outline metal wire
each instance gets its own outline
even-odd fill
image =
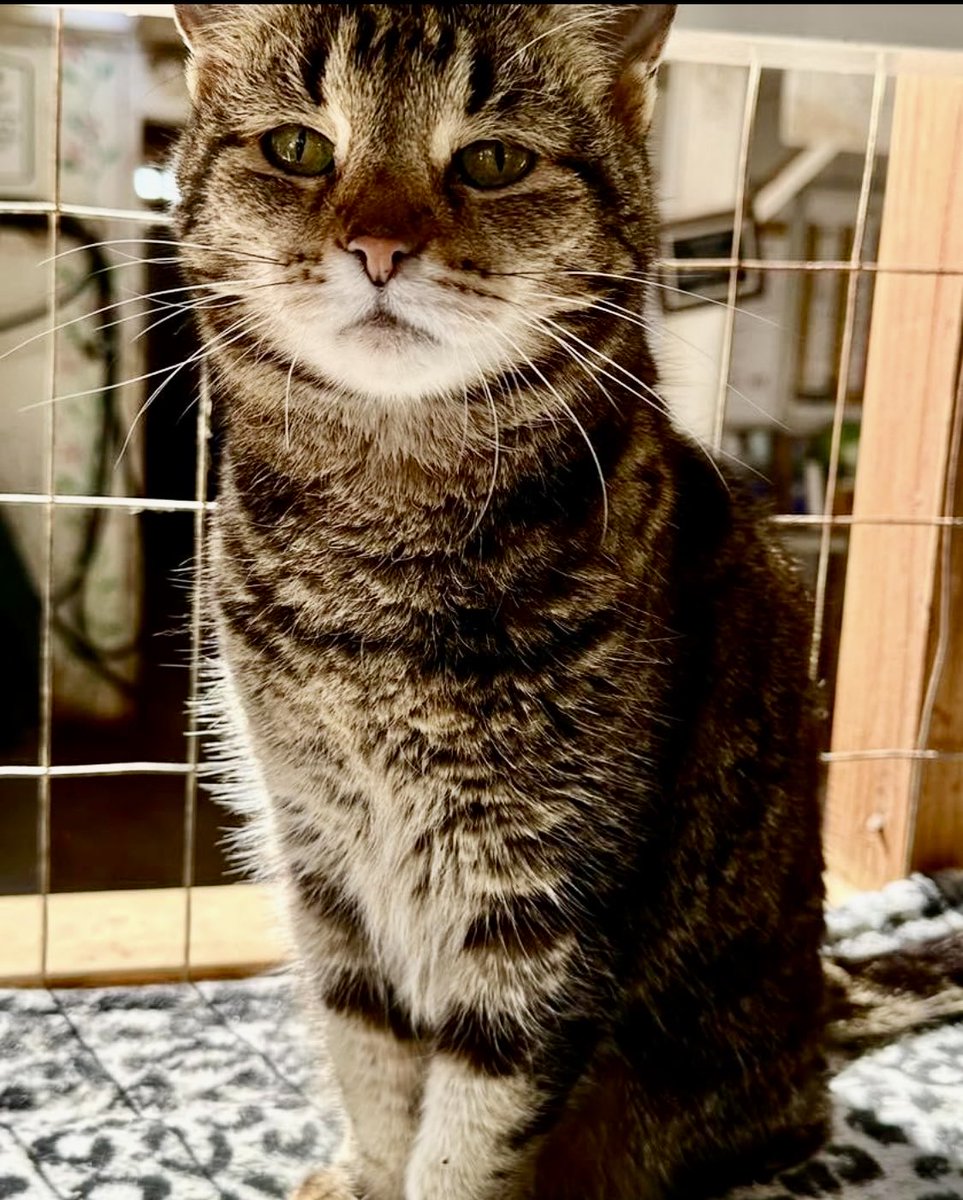
[[[61,203],[57,200],[51,201],[42,201],[0,200],[0,215],[35,215],[54,214],[59,217],[68,216],[80,218],[110,220],[126,220],[150,224],[172,225],[172,220],[169,215],[161,212],[132,209],[114,208]],[[63,9],[59,9],[58,20],[62,20]],[[62,86],[60,82],[58,77],[58,87]],[[57,185],[59,190],[59,174]]]
[[[36,832],[41,922],[38,976],[46,981],[50,973],[51,783],[56,779],[150,776],[184,778],[182,875],[184,906],[180,971],[186,979],[192,976],[193,895],[197,844],[197,782],[199,753],[196,702],[201,664],[202,599],[199,585],[207,546],[207,526],[216,504],[207,499],[211,400],[204,380],[197,413],[195,486],[192,499],[70,494],[55,491],[56,406],[46,406],[44,488],[37,493],[1,492],[0,505],[41,508],[45,554],[42,582],[40,724],[37,763],[0,765],[0,779],[36,779],[38,811]],[[822,762],[893,759],[911,761],[917,773],[929,761],[963,761],[963,750],[933,750],[927,744],[949,631],[949,549],[952,532],[963,523],[952,511],[961,430],[963,401],[959,398],[943,516],[933,518],[893,515],[866,517],[834,514],[842,424],[857,320],[857,289],[862,279],[882,275],[963,276],[963,266],[877,263],[863,259],[874,166],[877,156],[888,78],[911,69],[941,72],[959,68],[960,56],[867,47],[793,47],[761,39],[675,34],[669,48],[669,60],[742,66],[747,73],[738,158],[732,248],[727,257],[696,259],[667,258],[653,266],[679,273],[708,271],[728,273],[722,345],[713,403],[712,444],[718,450],[724,433],[740,271],[830,273],[846,277],[846,296],[823,513],[779,513],[770,519],[777,528],[818,530],[820,536],[810,666],[818,665],[824,636],[832,532],[861,525],[937,527],[943,529],[943,568],[937,645],[915,746],[823,752]],[[194,577],[190,605],[189,707],[184,761],[130,760],[57,765],[53,764],[54,534],[59,512],[80,509],[193,514]],[[765,260],[742,256],[742,229],[748,206],[748,181],[762,70],[792,67],[873,76],[873,89],[851,256],[845,260]],[[61,191],[61,131],[63,123],[64,9],[56,9],[52,109],[52,193],[49,199],[0,201],[0,217],[26,215],[46,217],[50,257],[46,290],[51,329],[44,386],[51,400],[58,392],[56,257],[63,217],[126,222],[144,226],[171,225],[170,217],[157,211],[64,203]]]
[[[185,779],[184,814],[184,849],[182,877],[185,897],[183,944],[183,976],[189,980],[191,967],[192,899],[196,850],[197,775],[200,742],[197,721],[197,707],[200,669],[203,616],[202,609],[202,583],[204,572],[206,517],[204,502],[208,483],[211,400],[207,372],[202,370],[196,430],[196,456],[194,538],[194,572],[191,615],[191,649],[189,685],[187,744],[187,773]]]
[[[125,775],[181,775],[190,773],[194,768],[189,762],[162,762],[144,761],[114,762],[104,763],[32,766],[28,765],[0,765],[0,778],[39,778],[45,776],[52,778],[77,778]]]
[[[718,372],[715,410],[710,444],[716,453],[721,450],[729,381],[739,276],[739,258],[746,207],[749,157],[757,108],[761,71],[757,62],[752,60],[747,76],[738,165],[731,255],[737,265],[730,266],[724,317],[723,341]]]
[[[845,406],[849,389],[859,277],[854,270],[847,279],[843,332],[838,363],[837,381],[824,502],[824,518],[829,518],[835,509],[840,450]],[[858,268],[863,252],[871,189],[875,166],[880,117],[887,83],[881,57],[875,77],[851,255],[851,268]],[[813,679],[817,677],[821,650],[830,554],[830,525],[823,523],[818,556],[813,625],[810,647],[810,674]]]
[[[39,764],[37,830],[38,884],[41,908],[40,978],[46,982],[48,975],[49,941],[49,899],[51,879],[51,777],[53,693],[53,582],[55,509],[53,503],[56,438],[56,411],[53,401],[57,393],[57,310],[58,288],[56,271],[59,240],[61,185],[61,148],[63,96],[64,15],[62,7],[57,9],[54,37],[54,61],[55,95],[52,107],[52,146],[53,207],[48,212],[48,302],[51,328],[48,363],[48,394],[50,402],[46,410],[46,440],[44,528],[45,553],[42,586],[42,618],[40,657],[40,731],[38,752]]]
[[[954,751],[900,748],[888,748],[884,749],[872,749],[837,751],[829,751],[821,753],[820,758],[823,762],[872,761],[877,760],[931,761],[963,761],[963,751]]]
[[[199,467],[194,499],[188,500],[57,493],[55,486],[57,447],[58,308],[61,302],[57,277],[61,222],[66,218],[127,221],[146,226],[171,225],[170,216],[154,211],[65,203],[62,193],[65,10],[58,6],[52,20],[53,49],[50,118],[50,199],[37,200],[0,200],[0,219],[25,215],[47,219],[46,308],[49,324],[45,369],[43,490],[37,493],[0,492],[0,506],[39,507],[42,511],[43,564],[40,577],[39,718],[37,760],[36,765],[0,764],[0,779],[35,779],[37,784],[36,851],[40,911],[37,979],[43,983],[49,981],[51,956],[50,902],[52,878],[51,844],[52,780],[144,775],[184,777],[185,781],[185,857],[183,879],[187,901],[184,946],[185,971],[190,953],[190,900],[195,849],[197,738],[188,737],[185,762],[131,761],[57,765],[53,764],[55,623],[54,616],[54,556],[56,516],[59,511],[101,509],[128,512],[192,512],[195,516],[195,555],[201,557],[204,518],[210,506],[206,499],[208,401],[203,397],[198,422]],[[195,588],[193,599],[191,693],[196,693],[199,632],[199,597]]]
[[[50,495],[42,493],[0,493],[0,505],[19,506],[46,505],[50,504],[61,507],[86,509],[91,508],[115,509],[137,514],[144,512],[193,512],[200,508],[210,511],[216,510],[216,501],[200,502],[195,500],[157,499],[140,497],[78,495],[73,493],[57,493]]]
[[[939,590],[936,646],[922,705],[917,735],[917,752],[922,755],[928,753],[927,746],[930,739],[937,698],[947,663],[951,636],[951,612],[953,528],[945,523],[941,533],[940,558],[940,586]],[[963,440],[963,357],[957,362],[957,382],[944,493],[944,515],[950,515],[955,505],[959,475],[961,447]],[[910,788],[910,808],[908,828],[915,831],[923,779],[922,762],[926,760],[921,758],[915,763]],[[949,751],[933,751],[935,756],[945,760],[952,756]]]
[[[738,269],[775,272],[831,272],[839,274],[855,273],[923,275],[938,277],[963,275],[963,266],[957,268],[932,265],[908,264],[883,264],[875,262],[860,262],[856,265],[850,260],[765,260],[747,257],[705,258],[672,258],[667,257],[656,261],[655,266],[685,272],[719,271],[725,269]]]

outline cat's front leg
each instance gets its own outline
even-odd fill
[[[425,1067],[424,1053],[391,990],[375,964],[370,945],[352,905],[329,883],[308,875],[293,877],[289,897],[293,929],[301,951],[303,1002],[323,1031],[323,1038],[348,1121],[345,1142],[333,1165],[310,1176],[290,1200],[403,1200],[405,1166],[414,1140]]]
[[[540,1097],[538,1084],[523,1071],[491,1076],[460,1057],[438,1054],[431,1063],[424,1097],[422,1121],[407,1171],[404,1200],[521,1200],[528,1195],[528,1176],[532,1160],[525,1147],[525,1128],[536,1113]]]
[[[351,1012],[349,1008],[338,1012],[329,1008],[325,1019],[328,1049],[353,1134],[342,1156],[347,1161],[359,1194],[366,1200],[403,1200],[405,1168],[416,1132],[424,1072],[424,1058],[419,1046],[404,1030],[393,1031],[384,1015],[373,1012]]]
[[[550,945],[507,948],[502,937],[512,923],[487,922],[492,937],[481,947],[473,933],[458,965],[451,1009],[436,1033],[432,1058],[425,1081],[420,1124],[406,1174],[405,1200],[517,1200],[530,1197],[535,1153],[546,1127],[551,1126],[593,1049],[592,1000],[577,980],[585,963],[574,964],[578,955],[571,935]]]
[[[327,1046],[350,1125],[334,1165],[311,1174],[294,1193],[293,1200],[403,1200],[405,1167],[415,1136],[424,1069],[423,1059],[414,1043],[369,1020],[369,1016],[347,1016],[329,1009],[324,1016]]]

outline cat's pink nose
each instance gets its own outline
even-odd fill
[[[367,236],[353,238],[347,245],[348,251],[359,256],[371,281],[377,286],[382,286],[387,283],[394,273],[399,261],[412,250],[410,244],[395,238]]]

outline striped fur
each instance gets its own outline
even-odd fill
[[[696,1196],[800,1153],[821,1134],[824,1112],[820,850],[803,610],[793,570],[768,538],[747,494],[674,432],[657,399],[655,366],[639,329],[617,311],[640,312],[655,229],[644,145],[652,68],[670,6],[179,6],[192,51],[193,118],[179,149],[179,227],[187,272],[198,293],[224,447],[208,589],[220,652],[208,705],[224,724],[231,783],[252,815],[248,850],[281,885],[298,953],[306,1006],[324,1029],[352,1127],[339,1163],[304,1182],[299,1200],[637,1200]],[[492,137],[525,145],[538,159],[524,179],[490,193],[471,190],[450,165],[461,146]],[[305,181],[271,169],[258,148],[263,133],[286,122],[313,127],[335,145],[333,174]],[[410,249],[385,287],[373,286],[348,243],[359,235],[401,238]]]

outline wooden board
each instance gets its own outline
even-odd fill
[[[963,80],[903,76],[897,83],[879,256],[880,264],[932,266],[934,274],[879,274],[875,288],[853,517],[931,519],[943,513],[945,475],[953,413],[963,300],[963,278],[944,271],[963,270]],[[854,525],[851,532],[832,741],[833,752],[913,751],[917,745],[920,710],[926,684],[939,533],[934,525]],[[907,873],[913,844],[915,763],[898,755],[830,763],[825,831],[828,866],[835,875],[858,886],[873,887]]]
[[[185,891],[181,889],[146,889],[134,891],[59,893],[49,896],[48,981],[64,987],[184,978]],[[288,956],[275,914],[275,901],[269,889],[258,885],[230,885],[193,888],[190,951],[190,977],[201,978],[250,974],[278,964]],[[0,986],[34,986],[40,984],[41,901],[37,895],[0,897]]]
[[[927,748],[955,755],[963,751],[963,528],[943,531],[942,538],[949,538],[947,588],[942,588],[943,550],[941,546],[937,588],[938,601],[934,615],[930,660],[937,654],[941,626],[945,625],[944,663],[937,687]],[[911,861],[915,869],[932,870],[963,864],[963,758],[948,759],[921,763],[918,798]],[[963,470],[958,470],[953,509],[955,515],[963,515]],[[946,603],[945,622],[941,618],[940,608],[944,599]]]

